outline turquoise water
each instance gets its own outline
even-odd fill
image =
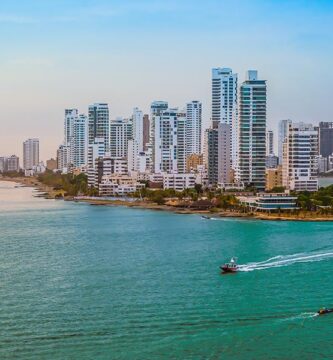
[[[31,188],[17,188],[7,183],[0,183],[0,300],[0,359],[333,359],[332,329],[333,315],[314,316],[317,309],[323,306],[333,306],[333,254],[332,223],[266,222],[228,219],[204,220],[197,215],[180,215],[162,212],[111,207],[102,207],[33,198]],[[234,255],[238,256],[242,271],[233,275],[220,275],[219,265]]]

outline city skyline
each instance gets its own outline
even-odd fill
[[[150,103],[155,100],[166,100],[172,106],[185,107],[187,102],[194,100],[202,101],[203,129],[209,126],[211,114],[211,69],[215,67],[230,67],[239,77],[239,83],[244,82],[246,69],[257,69],[268,84],[267,125],[277,133],[278,120],[289,118],[296,122],[301,121],[317,124],[321,121],[330,121],[329,101],[330,97],[329,85],[333,77],[330,71],[330,60],[333,50],[329,26],[332,20],[333,4],[327,0],[314,3],[299,1],[292,3],[285,1],[243,1],[233,2],[223,1],[189,2],[127,1],[121,3],[106,1],[96,1],[92,7],[88,1],[60,1],[55,4],[47,4],[41,1],[30,2],[22,1],[11,2],[4,0],[0,8],[0,26],[4,52],[1,58],[2,94],[1,100],[2,111],[0,143],[0,153],[8,155],[15,153],[22,157],[21,143],[28,137],[40,138],[41,159],[45,160],[55,156],[55,150],[62,139],[63,109],[74,107],[87,114],[89,105],[98,102],[109,103],[111,119],[130,116],[135,106],[148,114]],[[188,47],[194,45],[200,49],[200,56],[188,57]]]

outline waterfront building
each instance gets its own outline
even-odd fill
[[[270,191],[274,188],[283,186],[282,177],[282,165],[280,165],[275,168],[267,168],[266,171],[266,191]]]
[[[213,185],[218,183],[218,133],[217,129],[216,129],[211,128],[206,130],[205,135],[205,143],[206,163],[208,174],[208,180],[209,184]]]
[[[101,182],[103,177],[110,176],[115,174],[120,175],[128,175],[128,168],[126,159],[116,158],[110,157],[108,152],[105,155],[95,159],[95,164],[93,170],[95,171],[90,170],[88,174],[88,185],[97,188]]]
[[[281,120],[279,123],[279,128],[278,147],[278,152],[279,164],[282,165],[283,151],[283,144],[285,141],[287,136],[287,132],[289,125],[293,122],[289,119],[285,119],[287,120]]]
[[[133,138],[133,125],[130,120],[121,118],[117,118],[116,120],[112,120],[110,126],[110,151],[111,157],[120,158],[127,158],[128,152],[128,141]]]
[[[237,197],[241,204],[248,207],[252,211],[266,211],[268,212],[297,210],[298,209],[296,201],[297,201],[297,196],[291,196],[285,193],[272,193],[268,194],[264,193],[259,193],[258,195],[253,197],[239,196]]]
[[[266,156],[269,156],[274,155],[274,134],[272,130],[268,130],[266,134]]]
[[[320,122],[319,125],[319,155],[326,158],[331,155],[333,154],[333,122]]]
[[[71,168],[71,151],[70,146],[66,145],[60,145],[57,151],[57,168],[62,171],[67,173],[68,169]]]
[[[16,156],[16,155],[12,155],[8,157],[4,156],[2,157],[0,157],[0,173],[9,172],[19,172],[20,169],[19,164],[19,157]]]
[[[219,123],[224,123],[230,125],[231,146],[230,146],[232,166],[235,170],[238,166],[237,162],[238,158],[238,137],[239,139],[238,128],[238,75],[232,72],[232,69],[228,68],[212,68],[212,124],[213,128],[217,128]]]
[[[329,170],[328,165],[328,157],[322,157],[320,154],[317,159],[318,167],[318,173],[321,174],[325,173]]]
[[[149,115],[147,114],[146,113],[143,117],[143,150],[146,151],[148,150],[149,139],[150,129],[150,124]]]
[[[1,156],[0,159],[0,173],[6,172],[6,157]]]
[[[186,117],[184,113],[177,110],[179,109],[169,109],[162,112],[158,115],[154,115],[154,125],[155,127],[153,155],[154,163],[154,172],[157,173],[165,172],[170,173],[185,173],[186,167]]]
[[[291,123],[288,127],[286,141],[285,139],[283,150],[283,161],[282,165],[283,177],[283,186],[290,190],[301,191],[316,191],[318,188],[318,163],[317,165],[319,151],[318,140],[318,131],[312,124],[296,123]]]
[[[132,193],[144,188],[145,186],[144,184],[137,182],[137,180],[127,175],[113,174],[115,175],[106,175],[102,177],[101,181],[98,186],[99,190],[99,196],[125,196]]]
[[[19,157],[15,156],[17,155],[12,155],[7,158],[7,171],[10,172],[18,172],[20,170],[19,165]]]
[[[75,108],[71,109],[65,109],[64,128],[64,145],[70,146],[71,144],[73,133],[73,126],[74,118],[75,120],[78,116],[78,109],[73,109]]]
[[[224,123],[220,123],[217,128],[218,134],[218,183],[231,183],[231,151],[230,153],[231,145],[231,125]]]
[[[71,162],[74,168],[78,168],[87,164],[88,158],[88,119],[86,115],[80,114],[73,118],[72,125],[72,137],[70,142],[71,152]]]
[[[88,169],[90,168],[94,168],[95,164],[95,160],[98,158],[103,157],[106,152],[105,149],[105,142],[104,138],[95,138],[93,143],[88,146],[88,157],[87,161],[88,165]]]
[[[168,102],[164,101],[155,101],[151,103],[150,110],[150,136],[149,145],[151,157],[152,170],[153,170],[155,162],[154,156],[155,154],[155,150],[154,152],[155,146],[155,122],[156,122],[155,118],[160,116],[162,112],[167,110],[168,108]]]
[[[236,179],[246,185],[253,185],[259,190],[265,190],[265,171],[266,149],[266,81],[258,79],[257,71],[253,70],[248,70],[246,81],[242,83],[240,88],[239,127],[239,169],[236,170]]]
[[[182,191],[186,189],[194,188],[196,178],[194,174],[165,174],[167,173],[163,174],[163,189],[172,189],[178,191]]]
[[[219,123],[217,128],[208,129],[206,132],[206,143],[208,158],[208,178],[209,184],[213,185],[217,185],[219,183],[231,183],[231,154],[230,150],[231,144],[230,145],[231,139],[230,132],[231,134],[231,128],[229,124],[223,123]]]
[[[52,171],[57,169],[58,168],[57,165],[57,160],[52,158],[46,161],[46,169]]]
[[[319,172],[324,172],[325,172],[330,170],[329,158],[333,155],[333,122],[321,122],[320,121],[318,130],[319,132],[319,154],[321,157],[319,160],[318,164],[319,168]],[[323,171],[323,169],[328,169],[325,171]]]
[[[137,151],[137,153],[142,152],[144,149],[143,130],[143,122],[144,116],[142,111],[137,108],[134,108],[133,111],[132,119],[133,127],[133,139],[136,143]]]
[[[93,144],[96,138],[104,138],[105,152],[109,151],[110,147],[110,130],[109,109],[108,104],[104,103],[96,103],[89,106],[88,111],[88,138],[89,144]]]
[[[39,163],[39,139],[35,138],[30,138],[32,139],[27,139],[23,144],[23,168],[26,170],[31,169]]]
[[[201,147],[202,129],[202,103],[198,101],[192,101],[186,104],[186,155],[187,157],[193,154],[199,155],[202,151]]]

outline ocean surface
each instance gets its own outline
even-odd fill
[[[274,222],[226,219],[204,220],[198,215],[178,215],[172,213],[116,207],[107,207],[35,198],[33,188],[15,188],[13,184],[0,182],[0,359],[257,359],[333,359],[333,314],[316,317],[316,311],[322,306],[333,307],[333,223]],[[242,270],[234,275],[221,275],[218,266],[232,256],[237,256]]]

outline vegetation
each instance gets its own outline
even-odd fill
[[[313,211],[320,209],[327,211],[333,212],[333,185],[324,188],[320,188],[317,192],[305,192],[297,193],[297,198],[298,196],[297,203],[302,210]]]
[[[54,190],[64,191],[66,196],[88,195],[93,196],[98,194],[97,189],[91,188],[88,187],[87,176],[84,174],[80,174],[76,176],[72,174],[65,174],[55,173],[51,171],[47,170],[46,172],[38,176],[38,180],[42,183],[48,186],[53,187]]]
[[[17,171],[4,172],[1,174],[5,177],[8,177],[12,178],[19,177],[24,177],[25,175],[23,170],[21,170]]]

